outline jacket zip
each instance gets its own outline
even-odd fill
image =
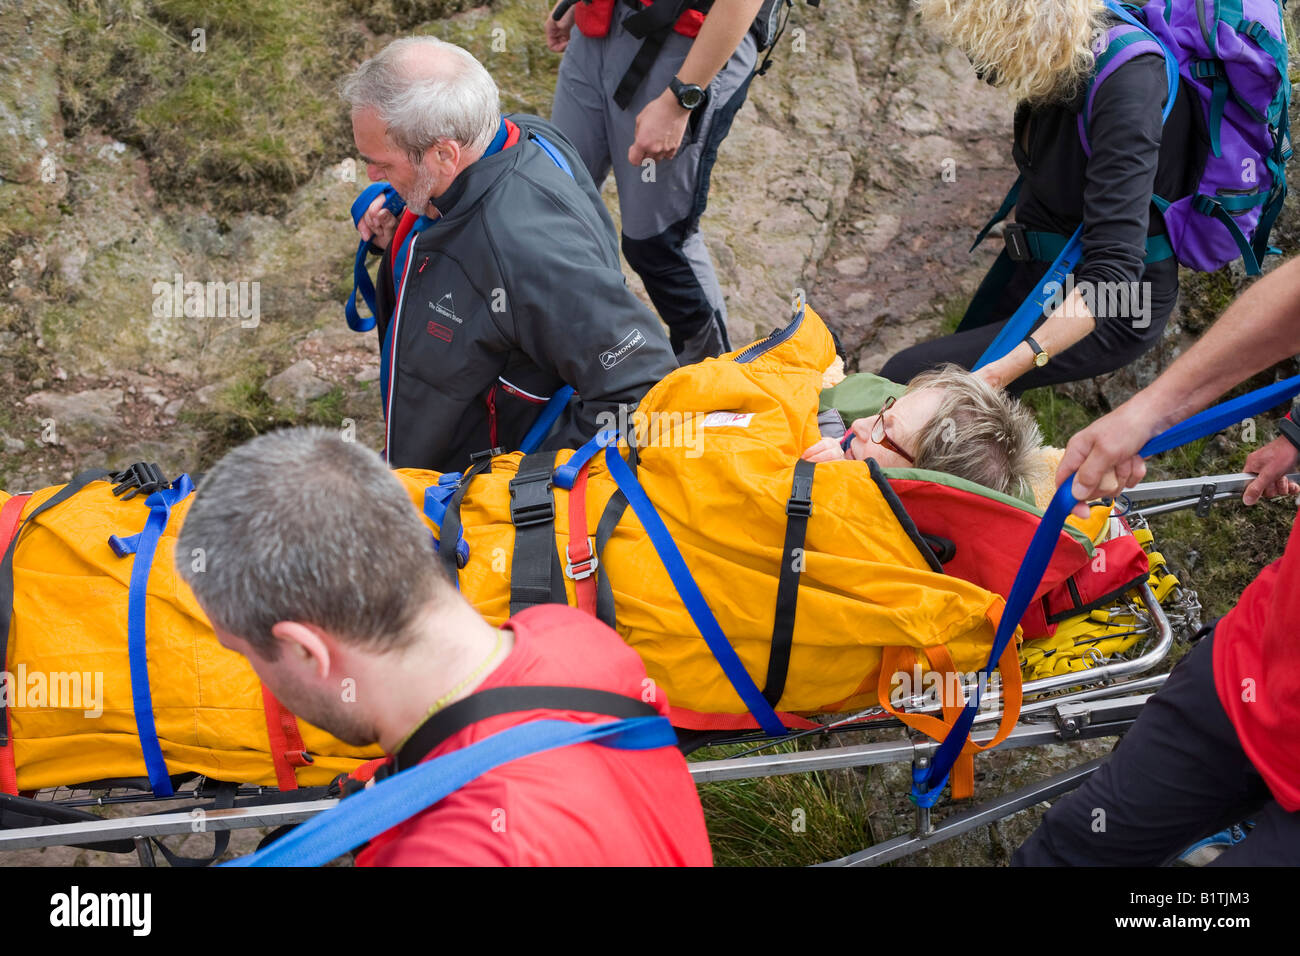
[[[400,322],[404,304],[405,291],[410,272],[410,267],[419,237],[417,235],[411,239],[411,247],[408,252],[393,318],[392,344],[389,359],[390,365],[388,381],[388,398],[385,416],[385,455],[391,454],[392,441],[391,434],[392,411],[397,385],[396,357],[399,349]]]
[[[489,448],[495,448],[498,446],[498,425],[496,403],[496,393],[498,388],[498,384],[493,384],[486,396],[485,403],[487,407],[489,424]]]

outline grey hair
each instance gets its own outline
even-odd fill
[[[500,126],[499,89],[489,73],[472,54],[460,47],[431,36],[413,36],[394,40],[343,80],[341,94],[355,112],[367,108],[376,109],[395,145],[404,151],[413,164],[419,164],[425,152],[438,140],[452,139],[475,154],[485,151]],[[443,52],[443,67],[432,74],[412,69],[412,55],[422,50]]]
[[[176,547],[176,566],[214,625],[248,642],[261,656],[273,660],[279,652],[271,628],[280,621],[307,622],[371,651],[399,650],[414,641],[418,617],[451,589],[435,561],[432,537],[400,482],[374,451],[343,440],[336,431],[319,427],[287,429],[262,435],[227,453],[202,481],[180,531]]]
[[[914,451],[915,467],[950,473],[1017,498],[1031,493],[1035,472],[1042,467],[1041,434],[1032,413],[1005,391],[993,388],[981,378],[955,365],[947,364],[916,376],[907,384],[908,393],[930,388],[942,390],[943,397],[929,424],[921,432]]]

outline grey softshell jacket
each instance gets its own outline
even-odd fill
[[[567,382],[578,392],[541,448],[577,447],[596,434],[602,411],[617,421],[620,404],[635,405],[650,387],[678,366],[661,322],[628,289],[620,267],[618,241],[611,218],[576,151],[556,127],[532,115],[510,115],[521,131],[518,144],[470,164],[435,202],[441,216],[413,239],[403,276],[394,283],[389,250],[384,254],[377,286],[378,335],[382,347],[390,320],[394,322],[392,355],[388,357],[387,457],[391,466],[451,471],[467,468],[471,454],[494,447],[516,450],[550,396]],[[538,134],[559,151],[573,172],[565,172],[532,138]]]

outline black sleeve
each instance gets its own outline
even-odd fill
[[[1082,260],[1075,273],[1076,283],[1136,282],[1143,276],[1150,211],[1162,134],[1162,108],[1168,91],[1163,58],[1153,54],[1140,56],[1119,68],[1096,90],[1089,128],[1092,155],[1087,164],[1083,211]]]
[[[569,416],[546,442],[546,448],[578,447],[597,433],[603,412],[618,420],[619,405],[635,406],[652,386],[678,366],[665,332],[658,318],[633,295],[618,267],[603,264],[596,240],[582,223],[572,223],[551,235],[567,235],[567,241],[547,243],[515,258],[509,276],[510,313],[515,324],[514,333],[522,351],[575,389],[580,401],[575,414]]]

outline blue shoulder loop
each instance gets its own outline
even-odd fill
[[[983,674],[990,677],[1038,587],[1067,517],[1077,502],[1072,493],[1073,474],[1057,490],[1031,540],[1008,597]],[[1147,458],[1214,433],[1276,406],[1300,393],[1299,375],[1251,392],[1203,411],[1151,439],[1139,452],[1140,457]],[[980,704],[981,689],[986,682],[977,680],[970,699],[933,757],[928,768],[915,770],[911,797],[919,806],[931,806],[939,797],[955,762],[965,744]]]
[[[132,692],[132,704],[137,726],[137,734],[151,787],[156,798],[173,796],[173,789],[156,731],[148,668],[146,610],[149,578],[157,545],[169,518],[171,508],[194,492],[194,486],[188,474],[181,474],[169,487],[152,493],[145,501],[150,510],[145,526],[138,534],[125,538],[110,536],[109,545],[119,557],[134,554],[128,593],[127,630],[128,663]]]
[[[376,308],[375,291],[366,266],[368,254],[373,250],[369,241],[363,239],[359,243],[354,263],[354,287],[345,305],[345,315],[349,328],[357,332],[367,332],[376,326],[375,312]],[[399,217],[405,208],[405,203],[389,183],[375,183],[364,189],[353,203],[350,212],[355,227],[376,197],[382,194],[386,197],[384,206],[395,216]],[[362,318],[359,314],[355,303],[359,291],[372,316]]]
[[[530,721],[486,737],[469,746],[403,770],[346,799],[336,807],[314,817],[264,849],[221,865],[234,867],[321,866],[408,819],[491,770],[515,760],[572,745],[588,743],[625,750],[650,750],[676,746],[677,737],[669,721],[662,716],[632,718],[599,724],[585,724],[549,719]]]
[[[1006,355],[1024,340],[1038,320],[1050,314],[1048,307],[1050,303],[1063,297],[1067,277],[1075,268],[1082,255],[1081,224],[1053,262],[1036,288],[1020,305],[986,349],[972,369],[974,371]]]
[[[425,494],[423,511],[426,517],[439,527],[440,533],[448,502],[455,493],[462,476],[462,472],[442,473],[437,483],[428,487]],[[461,563],[468,561],[469,551],[468,543],[463,538],[463,528],[456,542],[457,556]],[[440,550],[441,543],[440,538],[435,538],[435,549]]]
[[[545,439],[575,393],[573,386],[564,385],[554,392],[522,440],[519,449],[527,454],[537,450]]]

